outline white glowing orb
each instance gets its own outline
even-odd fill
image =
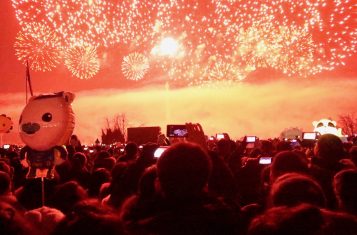
[[[174,56],[178,54],[179,48],[179,43],[174,39],[170,37],[169,37],[162,39],[162,40],[159,45],[153,48],[151,53],[155,55],[162,56]]]

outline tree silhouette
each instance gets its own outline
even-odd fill
[[[102,131],[101,137],[102,139],[102,143],[108,145],[113,144],[117,142],[124,143],[125,141],[126,131],[127,121],[126,116],[123,112],[122,114],[118,114],[114,116],[114,117],[111,122],[108,117],[107,119],[106,117],[106,127],[100,131]]]
[[[280,135],[280,139],[294,139],[298,136],[299,137],[301,137],[303,132],[301,128],[295,127],[289,127],[291,128],[287,128],[282,131]]]
[[[344,115],[339,115],[339,119],[338,122],[342,129],[344,134],[348,135],[349,136],[354,136],[352,135],[356,134],[357,128],[357,118],[355,114],[356,113],[348,113]]]

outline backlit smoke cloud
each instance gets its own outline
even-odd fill
[[[100,137],[101,129],[105,127],[105,118],[111,119],[117,114],[125,113],[129,127],[146,126],[160,126],[165,133],[167,124],[179,124],[187,122],[200,122],[206,134],[211,135],[222,132],[228,132],[232,138],[239,138],[245,135],[256,135],[262,138],[277,137],[283,129],[290,127],[300,127],[307,131],[313,131],[312,121],[330,117],[337,120],[339,115],[357,111],[355,104],[357,97],[356,91],[357,87],[357,81],[348,80],[332,81],[318,81],[300,82],[295,84],[285,81],[262,85],[246,84],[220,88],[210,89],[187,88],[169,91],[162,87],[150,88],[138,90],[100,90],[77,93],[73,106],[76,117],[75,133],[81,138],[84,143],[93,143],[95,139]],[[14,98],[4,95],[0,96],[0,101],[2,112],[13,118],[16,124],[24,104],[23,94]],[[4,136],[4,140],[18,140],[15,133],[18,127],[14,126],[14,133],[9,136]]]

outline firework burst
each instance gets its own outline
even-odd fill
[[[89,79],[93,77],[98,73],[100,66],[98,57],[96,47],[87,45],[76,45],[66,51],[64,56],[65,60],[65,64],[74,76],[81,79]]]
[[[15,53],[19,61],[21,61],[24,65],[28,61],[31,69],[35,71],[50,71],[58,65],[61,59],[60,54],[61,49],[61,45],[60,40],[56,33],[47,26],[43,24],[34,23],[22,28],[20,32],[18,32],[15,43],[14,42]]]
[[[248,68],[271,68],[284,73],[289,76],[307,77],[328,70],[332,70],[339,66],[343,66],[348,58],[357,53],[357,30],[355,23],[355,0],[310,0],[302,1],[280,0],[247,0],[243,1],[231,0],[157,0],[153,1],[133,0],[110,1],[106,0],[87,0],[83,1],[63,0],[12,0],[16,16],[21,26],[36,27],[33,22],[42,22],[58,34],[65,48],[78,41],[104,48],[111,46],[125,47],[148,54],[160,39],[170,36],[179,41],[185,53],[184,58],[172,58],[167,67],[165,63],[159,65],[165,67],[164,72],[169,68],[171,74],[176,71],[187,71],[180,76],[179,72],[174,75],[174,79],[188,81],[188,84],[194,84],[203,79],[201,75],[209,74],[215,69],[210,58],[215,57],[230,64],[234,71],[243,71],[244,77]],[[207,75],[206,81],[231,79],[236,80],[235,76],[228,75],[223,79],[218,79],[216,75],[211,78]],[[137,70],[126,69],[122,72],[135,71],[128,76],[134,78]],[[150,61],[158,59],[150,57]],[[156,65],[149,69],[156,69]]]
[[[147,57],[140,53],[134,52],[124,57],[123,60],[121,67],[122,72],[124,75],[126,79],[131,80],[137,81],[143,79],[149,68],[149,61]]]
[[[226,62],[221,60],[217,60],[219,61],[214,62],[213,67],[208,70],[208,80],[213,81],[222,81],[226,80],[235,81],[239,81],[244,79],[244,77],[242,73],[238,67],[231,63]]]
[[[107,1],[101,0],[76,1],[68,0],[44,0],[43,3],[46,16],[49,23],[53,25],[55,30],[62,35],[65,41],[71,44],[80,41],[97,46],[101,45],[106,46],[114,44],[117,40],[118,32],[114,29],[113,22],[115,15],[114,6]]]

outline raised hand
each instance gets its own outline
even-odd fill
[[[186,140],[190,142],[193,142],[199,145],[205,150],[207,150],[207,143],[206,138],[204,134],[203,128],[202,128],[201,124],[197,123],[196,124],[192,123],[186,123],[186,128],[188,132]]]

